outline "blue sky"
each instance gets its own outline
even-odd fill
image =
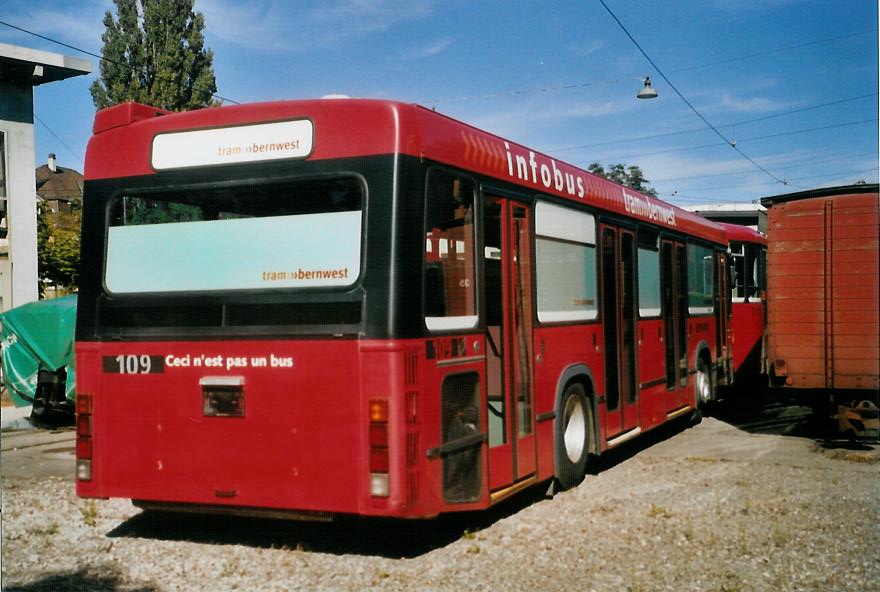
[[[878,180],[878,20],[875,0],[605,0],[641,46],[687,100],[741,151],[771,174],[764,173],[723,141],[680,99],[597,1],[332,0],[318,1],[244,0],[197,0],[195,8],[205,14],[207,47],[212,48],[219,95],[241,102],[316,97],[338,93],[356,97],[390,98],[419,103],[584,168],[593,161],[639,165],[664,199],[680,205],[751,200],[806,188]],[[94,74],[36,88],[36,162],[55,152],[61,165],[80,169],[95,111],[88,90],[99,69],[96,59],[0,25],[0,41],[90,59]],[[113,7],[110,0],[3,0],[0,19],[94,53],[100,53],[103,13]],[[660,97],[646,102],[634,99],[645,75],[651,76]]]

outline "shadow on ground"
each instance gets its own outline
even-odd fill
[[[140,538],[183,541],[216,545],[244,545],[261,548],[274,548],[326,553],[335,555],[352,554],[390,558],[414,558],[446,546],[481,530],[530,506],[547,500],[548,483],[541,483],[485,511],[445,514],[432,519],[414,520],[344,517],[325,523],[241,517],[221,517],[182,513],[144,511],[121,524],[106,535],[112,538]],[[657,443],[674,436],[690,425],[687,421],[677,421],[657,428],[639,438],[615,448],[593,462],[589,471],[594,474],[610,469]]]
[[[113,573],[109,575],[105,573],[100,575],[92,572],[92,570],[80,570],[75,572],[50,574],[42,577],[38,580],[24,585],[4,585],[3,589],[8,592],[82,592],[86,591],[93,592],[156,592],[156,587],[132,586],[124,584],[118,574]]]
[[[484,512],[470,512],[445,515],[432,519],[412,520],[344,517],[325,523],[241,517],[223,517],[150,511],[145,511],[126,521],[107,534],[113,539],[118,537],[182,541],[216,545],[245,545],[260,548],[273,548],[325,553],[338,555],[353,554],[391,558],[413,558],[450,544],[461,538],[488,527],[498,521],[546,499],[546,485],[534,487]]]
[[[832,450],[872,451],[877,449],[877,440],[861,440],[839,434],[827,408],[815,410],[800,392],[781,389],[756,388],[746,391],[739,391],[728,396],[712,409],[713,416],[748,433],[778,435],[813,439],[821,449]]]
[[[338,555],[353,554],[397,559],[418,557],[476,533],[534,504],[546,501],[548,484],[543,482],[485,511],[447,514],[431,519],[413,520],[343,517],[328,523],[318,523],[242,517],[224,517],[151,511],[144,511],[121,524],[106,536],[113,538],[140,538],[183,541],[216,545],[245,545],[260,548],[273,548],[325,553]],[[651,431],[640,438],[615,448],[592,465],[591,472],[595,473],[612,468],[651,446],[680,432],[687,422],[676,422]]]

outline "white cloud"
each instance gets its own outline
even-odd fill
[[[713,9],[718,10],[724,13],[741,13],[762,12],[775,9],[779,6],[801,3],[803,0],[713,0],[711,3]]]
[[[308,18],[318,24],[330,25],[332,29],[331,33],[334,38],[341,38],[389,29],[398,23],[427,17],[432,11],[431,3],[426,0],[336,0],[335,2],[321,1],[318,6],[308,12]]]
[[[448,108],[444,106],[443,112],[482,129],[525,145],[530,145],[540,150],[554,139],[555,135],[554,128],[569,125],[578,120],[605,117],[631,111],[634,107],[631,102],[615,100],[601,101],[563,101],[547,98],[532,98],[528,101],[515,96],[512,101],[498,101],[489,108],[460,107],[451,102]]]
[[[739,113],[766,113],[791,108],[792,103],[761,97],[753,97],[746,99],[741,99],[727,93],[723,93],[720,102],[715,108],[715,110],[724,110],[733,111]]]
[[[414,60],[432,57],[441,53],[447,49],[453,42],[453,38],[443,37],[423,46],[412,49],[403,53],[402,59],[409,60]]]
[[[573,43],[568,46],[570,52],[577,56],[587,56],[595,53],[603,49],[607,46],[607,42],[602,39],[594,39],[590,40],[586,40]]]
[[[104,13],[112,7],[112,3],[107,0],[94,0],[83,3],[74,10],[44,6],[39,8],[28,6],[17,13],[13,12],[4,15],[4,20],[40,35],[66,43],[91,52],[98,53],[102,45],[101,35],[104,31],[103,21]],[[25,37],[16,36],[16,42],[28,46],[38,43],[35,37],[21,33]],[[56,44],[54,51],[69,53],[74,50]]]
[[[682,204],[729,202],[748,202],[763,196],[795,190],[794,185],[804,184],[797,181],[788,186],[778,183],[744,159],[733,154],[724,157],[721,152],[717,157],[696,156],[692,154],[666,154],[640,158],[627,163],[640,166],[653,187],[667,200]],[[827,159],[828,153],[803,149],[797,149],[759,157],[758,162],[778,177],[784,179],[794,179],[815,174],[814,170],[822,170],[812,164],[826,162],[832,169],[840,166],[831,162],[838,159]],[[669,195],[678,192],[674,198]],[[805,180],[810,185],[815,184]]]
[[[282,0],[256,0],[246,3],[230,0],[201,0],[196,8],[204,13],[206,20],[206,32],[222,40],[248,49],[276,53],[295,53],[318,47],[326,47],[347,39],[387,30],[404,22],[425,18],[432,13],[432,4],[426,0],[338,0],[334,2],[319,1],[290,3]]]

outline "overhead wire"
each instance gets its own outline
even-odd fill
[[[795,130],[759,136],[754,136],[739,138],[736,142],[756,141],[788,136],[811,132],[856,125],[879,121],[877,117],[863,120],[833,124],[811,128]],[[717,142],[713,143],[667,149],[656,151],[640,153],[620,155],[605,158],[604,160],[626,160],[632,158],[693,150],[730,145],[730,142]],[[770,175],[776,178],[775,175]]]
[[[791,181],[804,181],[812,179],[831,178],[853,175],[858,175],[877,172],[876,168],[865,169],[846,171],[840,171],[833,173],[824,173],[820,175],[812,175],[794,178]],[[657,190],[658,195],[664,196],[674,200],[695,200],[704,201],[708,203],[729,203],[731,199],[712,198],[688,195],[684,195],[676,191],[668,192]],[[738,185],[738,188],[747,187],[756,187],[777,185],[773,182],[764,182],[762,183],[751,183],[743,185]],[[716,186],[712,187],[693,188],[693,191],[710,191],[724,189],[728,189],[730,186]]]
[[[83,163],[84,161],[83,157],[78,154],[56,133],[52,130],[50,126],[46,123],[34,113],[34,118],[54,137],[61,143],[63,147],[67,149],[70,154],[74,156],[78,161],[79,163]]]
[[[839,155],[834,157],[817,160],[810,160],[782,167],[773,167],[777,170],[787,170],[809,166],[814,166],[818,164],[823,164],[840,160],[851,159],[867,156],[877,156],[879,151],[875,150],[874,151],[851,154]],[[727,176],[736,176],[740,175],[755,174],[751,169],[747,171],[730,171],[678,177],[671,177],[653,180],[652,183],[664,183],[672,181],[678,181]]]
[[[542,93],[583,88],[603,84],[615,84],[623,81],[619,79],[573,83],[566,83],[549,86],[527,88],[453,97],[445,97],[421,100],[426,104],[448,103],[496,98],[507,96],[515,96],[533,93]],[[706,63],[687,66],[670,71],[670,73],[684,72],[729,63],[751,59],[765,55],[798,49],[809,46],[822,44],[859,36],[875,33],[877,29],[870,29],[840,36],[815,40],[799,44],[782,47]]]
[[[599,1],[642,54],[683,101],[723,142],[633,155],[628,157],[646,156],[679,151],[700,149],[716,146],[728,145],[759,170],[774,179],[775,183],[787,183],[753,160],[735,145],[736,141],[752,141],[868,122],[876,119],[780,133],[771,135],[739,139],[734,141],[729,140],[717,128],[743,125],[870,97],[879,93],[873,93],[810,106],[718,126],[713,125],[687,100],[643,49],[604,1]],[[607,80],[514,90],[440,99],[433,102],[450,102],[520,95],[535,92],[548,92],[581,88],[603,84],[620,83],[619,79]],[[669,72],[682,72],[761,56],[850,38],[875,32],[871,30],[821,39],[707,63],[676,69]],[[129,65],[7,22],[0,19],[0,24],[47,41],[125,68],[132,69]],[[706,128],[695,128],[624,139],[555,149],[555,152],[620,143],[699,132]],[[38,121],[73,155],[82,162],[82,157],[77,155],[44,121]],[[215,93],[211,97],[235,104],[239,102]]]
[[[99,55],[95,53],[29,30],[7,22],[0,19],[0,24],[19,31],[33,36],[62,46],[106,62],[134,71],[130,65]],[[240,104],[239,102],[222,96],[213,92],[212,98],[218,99],[235,104]]]
[[[879,93],[875,92],[867,94],[785,111],[773,114],[719,125],[716,127],[723,128],[740,126],[803,112],[877,96]],[[694,133],[706,132],[704,127],[658,133],[649,135],[636,136],[620,139],[553,149],[555,153],[587,148],[654,139]]]
[[[670,73],[676,73],[695,70],[749,59],[782,52],[836,41],[869,34],[877,32],[876,28],[844,35],[816,40],[754,53],[693,66],[684,67],[670,71]]]
[[[443,103],[450,103],[497,98],[507,96],[515,96],[533,93],[542,93],[583,88],[605,84],[613,84],[620,83],[621,79],[605,80],[581,83],[564,84],[560,85],[543,87],[533,87],[525,89],[514,89],[506,91],[501,91],[476,95],[468,95],[456,97],[449,97],[427,100],[423,101],[428,104]]]
[[[669,86],[679,97],[712,131],[741,156],[752,164],[759,170],[777,182],[784,185],[789,185],[788,181],[778,177],[750,157],[725,136],[683,95],[658,65],[654,61],[641,46],[616,15],[608,6],[604,0],[598,0],[615,21],[639,51]]]

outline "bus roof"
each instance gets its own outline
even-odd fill
[[[135,103],[125,103],[97,112],[86,158],[85,180],[151,175],[163,167],[176,168],[177,157],[185,150],[184,166],[217,166],[246,160],[234,160],[247,152],[247,162],[284,158],[315,160],[391,154],[404,154],[462,168],[546,194],[595,207],[722,244],[728,242],[721,225],[528,148],[420,106],[392,101],[365,99],[325,99],[244,104],[173,113]],[[166,142],[156,139],[165,134],[178,134]],[[304,123],[298,128],[291,127],[294,121]]]
[[[749,227],[737,224],[719,222],[718,224],[723,228],[727,236],[728,240],[732,241],[749,242],[763,245],[767,245],[767,237],[762,233]]]

